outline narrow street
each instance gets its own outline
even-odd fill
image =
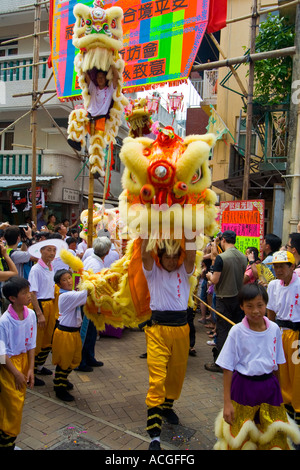
[[[96,342],[96,358],[104,362],[104,366],[89,373],[73,371],[69,377],[74,386],[72,393],[76,400],[69,405],[57,399],[53,389],[52,376],[45,377],[46,387],[37,387],[28,391],[24,408],[21,432],[17,439],[16,445],[24,450],[148,450],[149,440],[146,431],[146,410],[145,399],[148,383],[148,374],[146,360],[138,357],[145,351],[145,343],[144,332],[126,329],[121,338],[103,337]],[[214,432],[214,421],[222,406],[222,374],[209,372],[204,369],[204,363],[212,361],[211,347],[206,344],[208,337],[205,327],[195,317],[197,357],[189,357],[187,373],[181,397],[174,407],[180,418],[180,425],[173,427],[164,422],[161,439],[163,450],[192,450],[212,450],[215,441]],[[47,367],[54,370],[54,366],[48,361]]]

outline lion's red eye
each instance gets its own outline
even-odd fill
[[[198,182],[201,178],[202,174],[201,173],[201,168],[199,168],[195,173],[192,178],[191,183],[194,184]]]
[[[151,150],[146,148],[146,149],[143,150],[143,155],[148,156],[151,154]]]
[[[114,30],[116,27],[116,22],[114,18],[111,23],[111,26]]]

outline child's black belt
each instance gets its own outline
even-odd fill
[[[108,114],[104,115],[101,115],[93,116],[89,113],[88,112],[88,117],[90,121],[95,121],[99,119],[106,118],[107,118]]]

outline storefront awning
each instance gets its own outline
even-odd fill
[[[23,187],[27,185],[31,185],[32,181],[31,176],[0,176],[0,191],[6,190],[10,189]],[[36,178],[36,182],[37,184],[41,184],[49,182],[53,180],[62,178],[62,176],[37,176]]]
[[[258,199],[272,200],[273,196],[274,184],[281,184],[284,182],[282,177],[279,172],[273,171],[269,171],[269,172],[251,173],[249,180],[249,194],[248,199]],[[243,181],[243,175],[229,178],[222,180],[212,182],[212,186],[220,190],[230,194],[238,199],[242,199]]]

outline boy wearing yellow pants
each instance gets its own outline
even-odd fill
[[[36,339],[36,319],[34,311],[26,307],[30,304],[31,298],[29,290],[29,284],[26,279],[16,276],[9,279],[3,286],[3,294],[10,303],[7,310],[3,314],[0,319],[0,450],[13,450],[15,447],[15,440],[20,432],[22,417],[22,413],[26,391],[26,385],[33,389],[34,381],[34,359]]]
[[[71,371],[79,366],[81,360],[82,342],[80,334],[80,330],[82,319],[80,306],[85,305],[87,298],[87,291],[77,291],[73,290],[73,280],[72,273],[67,270],[63,269],[56,272],[54,280],[60,289],[58,303],[59,310],[58,325],[53,335],[52,352],[52,363],[56,365],[54,381],[54,388],[57,398],[69,402],[75,399],[69,392],[74,386],[68,381],[68,377]]]
[[[186,249],[184,261],[179,267],[180,253],[168,255],[165,249],[158,250],[159,266],[154,260],[151,254],[147,249],[147,240],[142,241],[142,253],[143,269],[148,285],[150,296],[150,307],[153,315],[145,328],[147,347],[147,361],[149,372],[149,387],[146,399],[146,404],[148,408],[147,431],[151,439],[149,450],[160,450],[160,439],[162,416],[171,424],[178,424],[179,420],[173,409],[173,401],[179,398],[185,376],[189,351],[189,326],[187,322],[187,310],[190,291],[190,284],[189,279],[193,273],[196,253],[195,249]]]

